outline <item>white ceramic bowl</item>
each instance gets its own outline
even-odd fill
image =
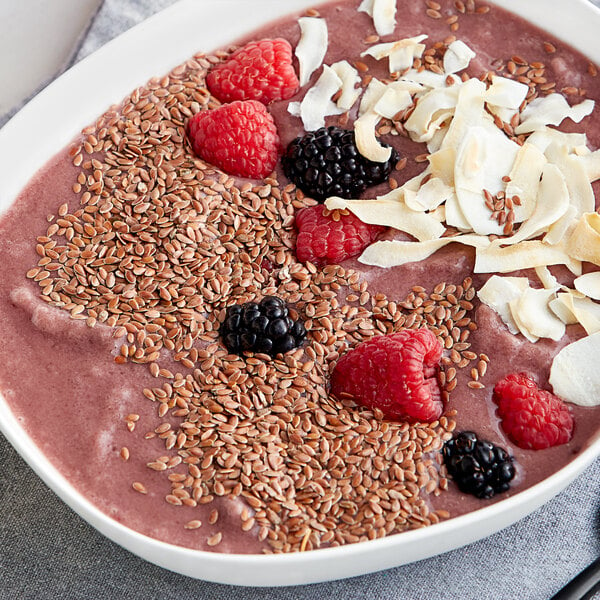
[[[6,209],[36,170],[109,106],[120,101],[127,93],[153,76],[164,73],[196,52],[225,45],[262,24],[293,11],[315,5],[314,0],[202,0],[184,0],[132,29],[71,69],[35,98],[0,131],[0,153],[4,174],[0,181],[0,210]],[[121,525],[100,511],[69,484],[40,451],[20,426],[4,399],[0,395],[0,429],[21,455],[45,482],[73,509],[103,534],[132,552],[156,564],[188,576],[221,583],[255,586],[296,585],[350,577],[396,566],[432,556],[467,544],[496,532],[527,515],[561,491],[600,454],[600,441],[598,437],[568,465],[544,481],[508,499],[471,513],[433,526],[367,542],[309,552],[283,555],[234,555],[191,550],[151,539]],[[588,55],[595,63],[600,63],[600,45],[596,34],[600,29],[600,11],[585,0],[570,0],[567,9],[564,0],[497,0],[498,4],[530,20]],[[94,94],[82,100],[77,91],[92,74],[103,81]],[[30,131],[44,131],[45,135],[36,137],[36,146],[30,146]]]

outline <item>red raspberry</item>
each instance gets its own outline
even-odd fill
[[[214,67],[206,77],[207,87],[214,96],[223,102],[230,102],[236,100],[256,100],[265,104],[278,100],[289,99],[299,89],[299,81],[292,65],[292,48],[287,40],[279,38],[254,41],[237,50],[224,62]]]
[[[417,421],[430,422],[437,420],[441,416],[443,408],[440,389],[437,379],[437,368],[442,355],[442,345],[433,333],[426,328],[417,330],[405,330],[395,333],[376,337],[360,344],[339,359],[331,377],[331,393],[338,398],[350,397],[360,404],[372,409],[380,409],[389,419],[413,422]]]
[[[384,227],[367,224],[351,213],[345,214],[338,212],[339,220],[335,220],[332,215],[321,204],[301,209],[296,215],[295,221],[298,232],[296,244],[296,254],[299,262],[311,262],[316,265],[340,263],[344,260],[358,255],[368,246],[384,231]]]
[[[502,427],[517,446],[526,449],[542,449],[566,443],[571,439],[574,425],[573,418],[568,406],[559,398],[547,391],[540,389],[532,378],[524,372],[519,374],[509,374],[495,385],[493,399],[498,406],[498,414],[502,420]]]
[[[272,172],[277,162],[280,144],[275,122],[262,103],[252,101],[237,101],[212,110],[204,110],[193,116],[188,123],[188,134],[194,151],[199,157],[232,175],[254,178],[264,178]]]

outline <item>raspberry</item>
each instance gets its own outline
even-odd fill
[[[255,100],[265,104],[278,100],[289,99],[299,89],[299,81],[292,65],[292,48],[287,40],[279,38],[254,41],[237,50],[224,62],[214,67],[206,77],[207,86],[212,95],[223,102],[231,102],[237,100]]]
[[[296,254],[299,261],[304,262],[311,262],[316,265],[339,263],[346,259],[358,255],[384,231],[384,227],[366,224],[351,213],[345,214],[337,212],[336,219],[321,204],[301,209],[297,214],[295,222],[298,232],[296,244]]]
[[[493,399],[498,406],[498,414],[502,420],[502,427],[517,446],[526,449],[542,449],[566,443],[571,439],[574,425],[573,418],[567,405],[559,398],[547,391],[540,389],[532,378],[524,372],[519,374],[509,374],[495,385]]]
[[[237,101],[212,110],[204,110],[193,116],[188,123],[188,134],[194,151],[199,157],[232,175],[254,178],[267,177],[273,170],[278,160],[279,138],[274,121],[262,103],[252,101]]]
[[[433,333],[428,329],[406,330],[376,337],[360,344],[339,359],[331,376],[331,393],[338,398],[350,397],[360,404],[372,409],[380,409],[386,417],[395,420],[432,422],[441,416],[443,408],[440,388],[436,377],[438,365],[442,355],[442,345]]]

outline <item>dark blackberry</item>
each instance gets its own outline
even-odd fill
[[[289,311],[284,301],[274,296],[266,296],[258,303],[250,302],[240,305],[233,305],[228,308],[224,319],[220,326],[219,332],[223,342],[230,353],[241,354],[247,351],[264,353],[273,356],[279,353],[284,353],[301,345],[306,337],[306,329],[300,320],[294,321],[289,315]]]
[[[472,432],[462,432],[444,444],[443,455],[448,472],[457,484],[460,490],[480,498],[489,498],[510,488],[509,482],[515,477],[515,468],[512,459],[504,449],[487,441],[479,440],[476,434]]]
[[[283,170],[287,177],[311,198],[322,201],[331,196],[337,196],[345,198],[356,198],[368,187],[386,181],[393,167],[398,160],[398,153],[393,149],[389,161],[381,163],[371,161],[360,154],[355,143],[354,131],[331,126],[321,128],[296,139],[290,143],[282,159]]]

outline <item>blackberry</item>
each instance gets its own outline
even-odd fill
[[[279,353],[284,353],[301,345],[306,337],[306,329],[300,320],[294,321],[289,315],[289,311],[284,301],[274,296],[266,296],[259,303],[249,302],[239,305],[234,305],[227,308],[225,317],[219,328],[219,332],[224,343],[229,352],[235,354],[241,354],[247,351],[264,353],[273,356]]]
[[[512,459],[504,449],[487,441],[479,440],[476,434],[472,432],[462,432],[444,444],[443,457],[449,473],[457,484],[460,490],[480,498],[490,498],[497,493],[507,491],[510,487],[509,482],[515,477],[515,469]]]
[[[321,128],[296,139],[289,144],[282,159],[282,165],[285,175],[307,195],[312,198],[321,201],[331,196],[337,196],[345,198],[356,198],[369,186],[378,184],[387,180],[393,166],[398,160],[398,153],[393,149],[389,160],[384,163],[379,163],[371,161],[360,154],[355,142],[354,131],[331,126]]]

